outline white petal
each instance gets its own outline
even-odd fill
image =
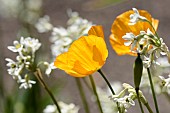
[[[125,46],[130,46],[132,42],[133,41],[127,41],[125,42],[124,43]]]

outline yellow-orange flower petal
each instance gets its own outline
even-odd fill
[[[93,35],[104,38],[104,32],[103,34],[102,26],[99,26],[95,27],[97,26],[92,26],[90,30],[88,31],[88,35]]]
[[[102,30],[102,27],[100,26],[94,26],[91,28],[95,31],[90,33],[92,33],[91,35],[85,36],[80,37],[79,39],[73,42],[68,51],[62,54],[57,57],[55,63],[54,61],[54,65],[58,68],[75,77],[83,77],[91,74],[95,72],[102,67],[105,63],[106,59],[108,56],[108,51],[103,37],[99,37],[99,36],[103,36],[105,35],[101,35]],[[100,30],[101,32],[99,32]]]
[[[147,31],[148,27],[152,32],[154,32],[153,28],[150,26],[148,22],[138,22],[134,25],[129,25],[130,19],[130,15],[134,13],[131,9],[130,11],[128,11],[118,16],[115,20],[112,25],[110,38],[110,42],[112,47],[116,52],[119,55],[124,55],[126,54],[134,56],[137,54],[131,52],[130,47],[131,46],[125,46],[124,44],[125,40],[121,37],[123,36],[127,33],[131,32],[136,35],[137,35],[141,32],[139,31]],[[159,21],[155,19],[153,19],[149,13],[147,11],[143,10],[138,10],[141,16],[143,16],[147,18],[153,25],[155,29],[157,29]]]

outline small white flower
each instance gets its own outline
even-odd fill
[[[23,45],[18,42],[19,41],[15,41],[13,42],[14,46],[8,46],[7,48],[13,52],[21,52],[22,48],[23,50]]]
[[[26,50],[28,53],[31,52],[32,52],[33,55],[39,48],[40,48],[41,44],[38,39],[30,38],[32,37],[28,37],[24,39],[23,44],[24,45]]]
[[[137,23],[139,21],[147,21],[147,17],[146,19],[145,17],[141,16],[136,8],[132,8],[134,12],[134,14],[131,14],[130,17],[130,21],[129,25],[133,25]]]
[[[36,84],[36,82],[32,80],[21,79],[19,82],[20,84],[19,88],[21,89],[22,88],[26,89],[31,88],[32,88],[32,85],[35,84]]]
[[[18,63],[13,61],[12,59],[7,58],[4,60],[8,61],[7,66],[10,68],[7,70],[9,74],[13,76],[14,79],[19,79],[20,77],[19,78],[20,74],[20,73],[24,66],[23,64],[19,65],[18,64]]]
[[[121,104],[123,104],[126,109],[131,107],[132,106],[136,105],[135,104],[135,103],[131,98],[129,95],[125,95],[127,96],[124,96],[124,98],[119,98],[117,101]]]
[[[54,67],[54,62],[53,62],[49,64],[48,62],[44,62],[44,64],[46,67],[46,69],[45,74],[50,75],[51,71],[54,69],[56,69],[55,65]]]
[[[45,15],[44,17],[40,18],[36,24],[35,25],[35,26],[39,33],[42,33],[50,31],[53,27],[51,23],[50,25],[50,20],[49,16]]]
[[[127,34],[122,37],[125,41],[126,40],[124,43],[125,46],[130,46],[131,44],[131,51],[136,53],[139,52],[140,49],[138,37],[140,37],[138,36],[140,35],[136,36],[132,33],[125,33]],[[135,48],[136,48],[136,49],[135,50]]]
[[[162,89],[163,92],[167,92],[170,93],[170,74],[169,76],[166,80],[163,76],[159,76]]]
[[[137,37],[132,33],[125,33],[127,34],[122,37],[125,41],[126,40],[126,42],[124,42],[125,47],[126,46],[130,46],[135,39]]]

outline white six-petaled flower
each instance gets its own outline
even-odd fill
[[[129,25],[133,25],[137,23],[139,21],[147,21],[147,17],[146,19],[145,17],[141,16],[136,8],[132,8],[134,12],[134,14],[131,14],[130,17],[130,21]]]

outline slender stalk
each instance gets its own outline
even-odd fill
[[[91,87],[87,81],[86,78],[82,78],[83,81],[87,87],[92,93],[93,91]]]
[[[157,37],[160,38],[157,33],[156,30],[150,21],[147,21],[153,29]]]
[[[101,70],[100,68],[98,71],[101,75],[107,84],[111,91],[114,96],[115,94],[115,93],[110,83],[107,79],[104,74]]]
[[[77,88],[78,87],[81,98],[81,99],[83,103],[84,108],[86,113],[90,113],[89,107],[87,102],[85,94],[80,80],[79,78],[75,78],[77,84]]]
[[[42,86],[47,92],[53,101],[56,106],[59,113],[61,113],[61,111],[57,101],[52,93],[45,82],[43,80],[42,75],[40,69],[36,69],[38,70],[34,73],[37,78],[41,84]]]
[[[153,113],[153,112],[151,108],[148,103],[147,101],[145,104],[144,102],[145,107],[148,109],[149,113]]]
[[[159,110],[156,97],[153,84],[151,75],[150,70],[151,69],[147,68],[148,75],[151,87],[153,97],[156,110],[156,113],[159,113]]]
[[[134,89],[136,90],[138,102],[142,113],[144,113],[144,111],[140,100],[139,93],[139,87],[138,89]]]
[[[99,98],[96,88],[96,86],[93,78],[90,74],[89,76],[90,80],[94,93],[96,97],[98,106],[101,113],[103,113],[103,112]]]
[[[107,84],[113,95],[115,95],[115,93],[110,83],[107,79],[104,74],[101,70],[100,68],[98,71],[103,78]],[[121,111],[121,109],[118,102],[117,103],[116,102],[119,113],[123,113]]]

